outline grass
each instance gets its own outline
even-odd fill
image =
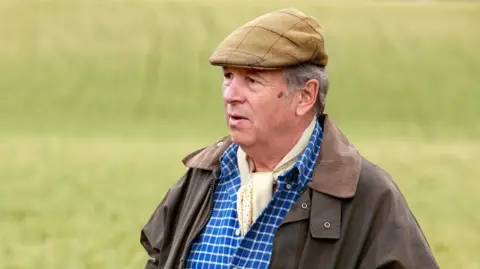
[[[292,2],[186,1],[12,1],[0,0],[0,222],[0,268],[141,268],[146,257],[139,243],[139,232],[168,188],[185,170],[179,160],[189,152],[211,142],[225,133],[219,89],[219,70],[208,66],[208,57],[223,37],[236,27],[255,16],[274,9],[291,6]],[[480,108],[479,104],[480,32],[473,27],[480,22],[480,5],[476,3],[448,2],[397,3],[388,1],[348,4],[300,1],[294,6],[317,17],[325,27],[327,44],[330,57],[329,71],[331,83],[327,109],[365,156],[393,174],[422,226],[442,268],[480,269],[480,260],[477,253],[480,248],[480,216],[477,212],[480,171]]]
[[[145,259],[145,255],[138,244],[141,224],[151,212],[160,198],[181,170],[178,165],[172,164],[176,169],[160,175],[157,169],[160,164],[167,164],[170,158],[179,159],[179,147],[150,141],[128,140],[105,138],[27,137],[3,137],[0,144],[1,154],[0,177],[4,180],[13,180],[11,185],[2,183],[0,214],[3,220],[0,225],[1,232],[0,237],[0,268],[27,268],[33,266],[40,268],[140,268]]]

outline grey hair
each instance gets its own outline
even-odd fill
[[[305,89],[305,85],[308,80],[315,79],[319,82],[317,99],[314,108],[316,113],[323,113],[325,108],[326,98],[328,91],[329,86],[328,75],[325,67],[323,67],[311,64],[305,64],[301,65],[298,65],[284,69],[283,73],[287,84],[288,90],[292,92]]]

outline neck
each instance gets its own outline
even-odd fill
[[[272,137],[262,143],[248,147],[241,147],[250,158],[253,162],[255,172],[260,172],[273,171],[277,164],[286,156],[299,140],[305,130],[311,122],[312,118],[308,118],[299,122],[296,126],[291,126],[285,134]]]

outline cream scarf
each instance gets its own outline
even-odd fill
[[[272,172],[251,172],[255,169],[253,162],[239,146],[237,153],[238,166],[240,172],[241,186],[237,194],[237,209],[240,226],[240,233],[244,236],[254,221],[260,214],[270,201],[272,199],[273,189],[279,175],[293,167],[297,160],[299,155],[304,151],[308,144],[315,127],[316,117],[314,117],[308,127],[307,127],[298,141],[290,151],[277,165]]]

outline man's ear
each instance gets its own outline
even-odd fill
[[[313,110],[318,96],[319,81],[315,79],[309,79],[305,84],[305,89],[298,92],[299,94],[299,102],[297,103],[296,112],[297,116],[302,116],[308,113],[312,110]]]

